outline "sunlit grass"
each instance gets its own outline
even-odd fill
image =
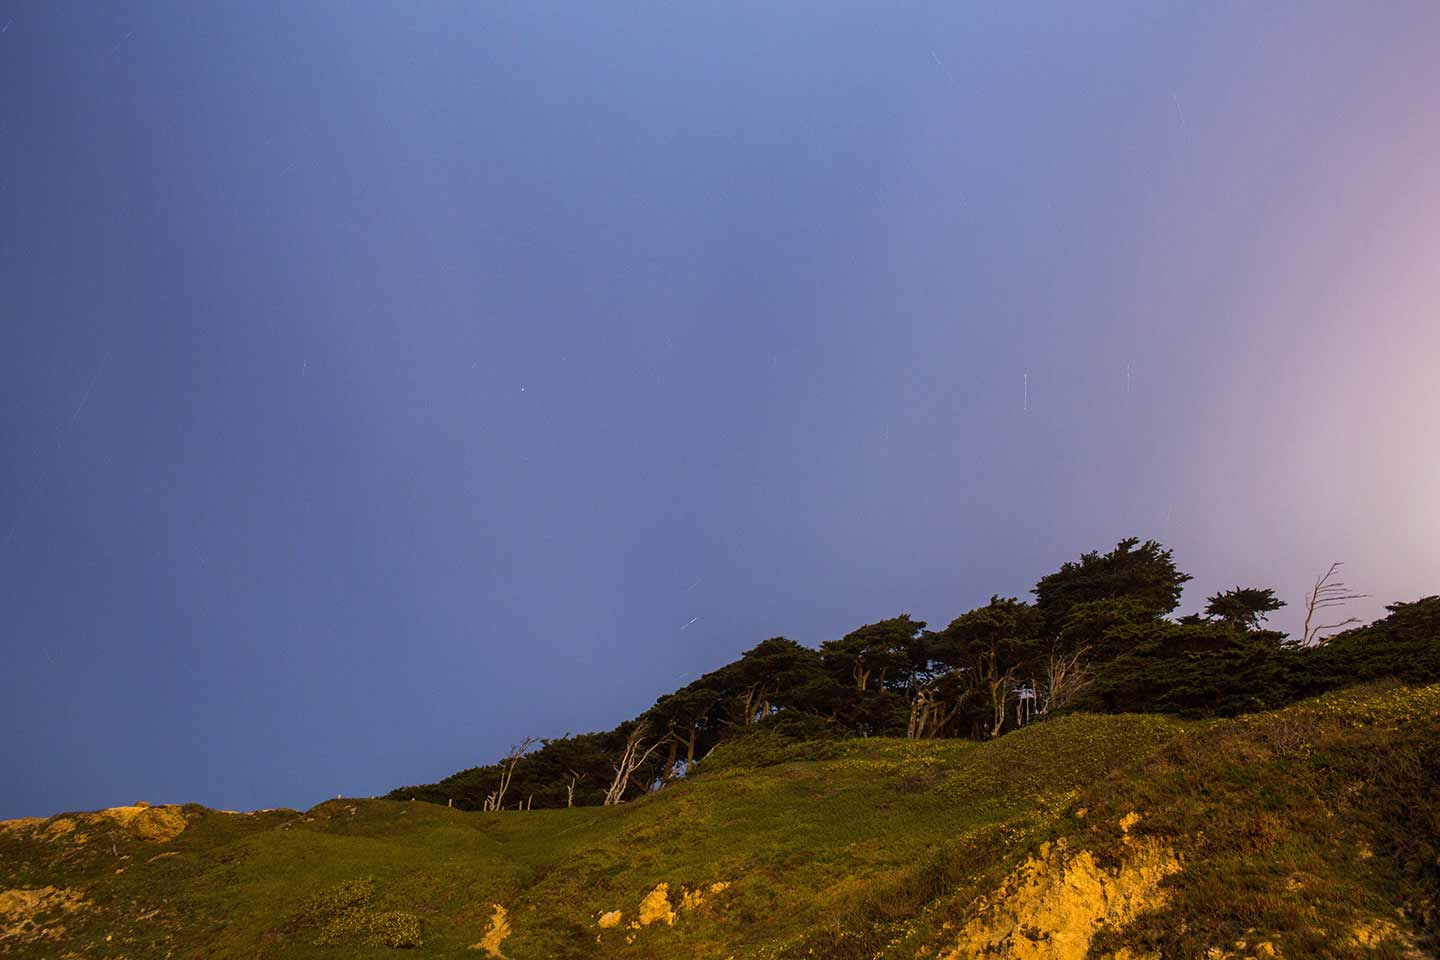
[[[420,802],[333,799],[309,811],[236,816],[192,809],[191,827],[168,844],[145,843],[116,830],[75,846],[0,833],[0,881],[7,887],[83,887],[92,906],[64,917],[65,946],[86,957],[394,957],[383,941],[405,943],[416,957],[459,957],[484,937],[497,903],[505,906],[512,929],[502,948],[514,960],[574,957],[908,957],[943,944],[954,924],[1042,841],[1064,835],[1108,858],[1124,848],[1118,821],[1139,811],[1138,832],[1174,846],[1185,863],[1169,906],[1108,940],[1200,957],[1215,938],[1269,938],[1293,956],[1361,956],[1350,932],[1367,917],[1392,916],[1405,888],[1423,889],[1435,861],[1413,827],[1440,827],[1412,810],[1436,789],[1417,764],[1440,727],[1440,687],[1346,690],[1278,712],[1228,721],[1183,723],[1157,716],[1074,716],[1029,727],[988,743],[870,739],[824,743],[817,750],[773,740],[725,747],[693,777],[624,807],[471,814]],[[676,919],[635,928],[641,902],[662,882]],[[318,916],[316,902],[361,884],[364,902]],[[17,956],[55,956],[49,943],[19,948]],[[602,930],[599,918],[616,910],[622,921]]]

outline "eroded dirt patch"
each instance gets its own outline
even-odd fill
[[[470,950],[483,950],[487,956],[501,960],[506,960],[501,948],[503,941],[511,934],[512,930],[507,918],[507,911],[500,903],[492,904],[493,913],[490,925],[481,941],[470,946]]]

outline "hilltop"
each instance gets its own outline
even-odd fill
[[[1439,946],[1440,685],[1409,687],[1385,682],[1233,719],[1185,720],[1157,715],[1069,714],[991,740],[870,738],[799,744],[772,733],[723,744],[689,777],[624,805],[473,813],[406,799],[330,800],[307,811],[220,812],[196,806],[132,807],[3,823],[0,829],[0,953],[17,957],[233,958],[416,957],[600,958],[865,958],[1419,957]]]
[[[605,731],[522,742],[500,761],[457,771],[437,782],[395,788],[389,799],[416,799],[473,810],[615,804],[648,795],[683,778],[720,747],[778,737],[806,758],[836,739],[877,738],[988,740],[1007,735],[1028,723],[1072,713],[1156,713],[1189,719],[1221,718],[1275,709],[1324,692],[1387,678],[1418,685],[1440,682],[1440,596],[1388,604],[1386,616],[1364,627],[1337,611],[1348,591],[1338,577],[1338,562],[1319,578],[1305,601],[1304,629],[1298,638],[1265,627],[1268,614],[1286,605],[1269,588],[1239,587],[1212,595],[1201,613],[1172,618],[1188,579],[1160,543],[1130,538],[1104,554],[1092,551],[1038,579],[1032,602],[998,596],[935,630],[905,614],[863,625],[814,649],[779,635],[763,641],[733,660],[658,698],[650,709]]]

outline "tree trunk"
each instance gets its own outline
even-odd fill
[[[667,758],[662,778],[666,782],[674,779],[678,756],[679,738],[672,732],[668,735],[669,744]]]
[[[620,760],[614,767],[616,775],[605,797],[604,805],[617,805],[622,802],[625,793],[632,780],[633,775],[663,743],[663,740],[658,740],[641,753],[644,742],[643,736],[638,729],[628,739]]]

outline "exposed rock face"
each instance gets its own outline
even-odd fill
[[[92,816],[108,818],[141,840],[160,843],[170,840],[185,830],[188,821],[181,807],[173,805],[153,806],[143,804],[110,808]]]
[[[640,901],[636,918],[625,924],[623,911],[619,909],[604,912],[598,917],[597,926],[603,931],[624,927],[625,943],[633,943],[641,930],[659,922],[673,927],[678,917],[676,906],[670,901],[669,882],[660,882]],[[730,888],[730,881],[718,881],[710,884],[708,888],[698,887],[692,890],[682,885],[679,889],[678,907],[681,912],[699,909]],[[597,935],[597,943],[603,942],[603,935]]]
[[[77,845],[89,842],[91,833],[116,826],[142,841],[158,843],[166,842],[181,834],[189,823],[182,807],[175,805],[152,806],[142,802],[134,805],[115,807],[95,812],[60,816],[47,819],[29,818],[0,822],[0,829],[7,832],[28,833],[48,842],[64,839]]]
[[[672,926],[675,921],[675,913],[669,902],[668,893],[668,884],[661,882],[641,901],[639,908],[639,925],[646,926],[652,923],[662,922]]]
[[[20,888],[0,891],[0,953],[8,952],[10,946],[59,939],[64,935],[65,929],[58,917],[89,905],[81,891],[50,886],[35,888]]]
[[[1117,871],[1100,868],[1089,851],[1071,851],[1062,843],[1042,845],[1039,855],[1029,860],[1010,875],[1000,889],[982,903],[979,913],[961,929],[957,942],[939,960],[968,960],[978,956],[1032,960],[1084,960],[1094,936],[1106,927],[1120,928],[1141,913],[1160,906],[1167,900],[1160,881],[1182,869],[1174,853],[1153,841],[1126,839],[1126,856]]]

